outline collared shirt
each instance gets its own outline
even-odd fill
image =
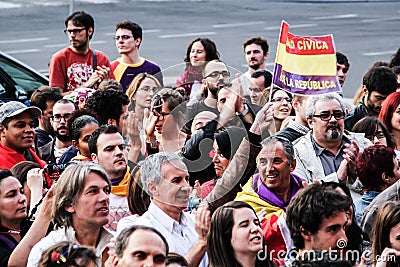
[[[292,128],[298,132],[302,133],[303,135],[307,134],[310,130],[311,129],[295,121],[290,121],[288,125],[288,127]]]
[[[71,242],[75,244],[79,244],[76,238],[75,232],[73,228],[69,227],[70,228],[62,228],[55,230],[51,232],[34,246],[29,254],[27,266],[31,267],[38,266],[42,253],[50,247],[54,245],[63,241]],[[99,241],[95,249],[97,260],[96,259],[97,266],[102,266],[102,255],[107,246],[106,246],[110,240],[114,236],[102,227],[101,230]]]
[[[343,153],[344,145],[348,143],[350,143],[350,141],[347,137],[343,135],[342,141],[339,149],[337,154],[335,155],[327,149],[318,145],[315,141],[312,135],[311,136],[311,141],[315,152],[317,156],[320,160],[322,164],[324,170],[325,176],[327,176],[333,173],[335,174],[344,158],[343,157]]]
[[[178,222],[165,213],[165,212],[152,202],[151,202],[147,211],[140,217],[136,220],[135,225],[142,225],[146,226],[151,227],[159,231],[166,239],[168,243],[170,252],[177,253],[183,256],[187,254],[190,249],[198,239],[197,231],[196,233],[195,228],[195,224],[193,218],[182,212],[181,216],[181,220],[182,221]]]

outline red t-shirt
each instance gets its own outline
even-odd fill
[[[88,81],[93,72],[93,51],[91,48],[86,55],[77,54],[69,47],[68,47],[54,54],[50,62],[49,69],[49,74],[50,86],[60,87],[65,91],[73,91],[77,87],[82,85]],[[111,65],[109,59],[103,52],[96,50],[97,60],[97,66],[108,66],[111,70]],[[114,79],[114,74],[110,71],[109,78]]]

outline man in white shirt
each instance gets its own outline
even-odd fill
[[[207,237],[208,229],[202,229],[203,231],[195,227],[195,222],[192,216],[184,211],[187,207],[189,202],[190,188],[188,181],[189,177],[187,168],[181,159],[176,154],[168,152],[163,152],[148,156],[141,164],[141,180],[145,190],[151,197],[151,202],[147,212],[137,219],[135,224],[151,227],[159,231],[167,240],[171,252],[179,254],[185,257],[191,266],[206,266],[206,257],[204,257],[207,247]],[[209,223],[210,218],[209,213],[205,216]],[[118,232],[120,229],[120,225],[118,225]],[[123,222],[125,218],[120,221]]]
[[[109,195],[111,186],[107,175],[101,167],[91,162],[77,162],[69,165],[62,174],[57,183],[57,187],[54,194],[52,220],[58,229],[51,232],[34,246],[29,255],[27,266],[38,266],[42,253],[50,247],[62,241],[67,241],[94,249],[97,257],[97,266],[102,266],[108,256],[106,246],[112,236],[103,226],[108,222],[109,206]]]
[[[156,230],[152,228],[144,226],[133,226],[123,230],[120,235],[116,238],[114,249],[115,253],[112,260],[112,266],[115,267],[149,266],[160,267],[165,267],[169,248],[168,249],[168,244],[164,236]]]
[[[129,214],[129,211],[127,199],[127,188],[130,177],[130,168],[128,165],[128,153],[125,142],[117,126],[111,124],[101,126],[93,132],[88,141],[92,160],[103,168],[109,177],[111,183],[110,206],[110,222],[107,228],[112,231],[116,231],[116,225],[120,218]]]
[[[246,62],[248,66],[248,70],[244,74],[240,76],[240,79],[243,90],[244,96],[249,96],[250,94],[249,88],[251,85],[251,76],[255,71],[260,70],[265,70],[266,68],[265,63],[268,57],[269,53],[268,54],[269,47],[268,43],[266,39],[262,37],[256,37],[246,40],[243,44]]]

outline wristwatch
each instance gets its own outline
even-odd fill
[[[238,116],[242,116],[243,117],[248,114],[249,110],[249,108],[247,104],[245,102],[243,105],[244,109],[241,113],[237,113]]]

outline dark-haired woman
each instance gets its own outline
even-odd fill
[[[72,144],[65,152],[60,159],[60,163],[67,163],[71,161],[80,161],[91,160],[90,151],[89,152],[88,142],[90,135],[99,127],[99,123],[96,118],[96,114],[90,111],[83,109],[85,110],[78,110],[73,112],[68,122],[68,127],[69,131],[72,140]]]
[[[216,210],[211,219],[210,227],[210,231],[207,242],[208,246],[209,266],[212,267],[257,267],[274,266],[267,256],[265,251],[265,247],[263,239],[263,235],[260,222],[253,208],[247,203],[239,201],[233,201],[227,203]]]
[[[208,38],[197,38],[191,42],[187,48],[186,55],[184,61],[186,64],[186,68],[184,73],[178,78],[176,82],[175,87],[183,87],[185,91],[185,100],[189,100],[191,98],[191,94],[192,88],[195,82],[199,85],[199,90],[203,78],[202,73],[205,63],[215,59],[219,59],[219,53],[214,42]]]

